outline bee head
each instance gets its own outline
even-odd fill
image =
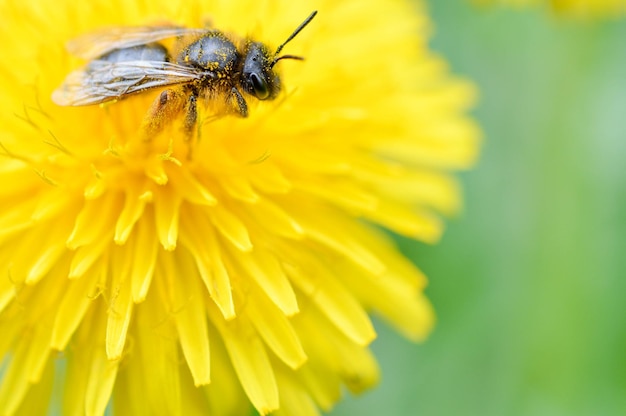
[[[290,59],[303,60],[302,57],[291,55],[279,55],[285,45],[295,37],[316,15],[317,11],[311,13],[277,49],[275,53],[271,54],[266,46],[258,42],[251,42],[247,45],[241,80],[242,88],[248,93],[260,100],[272,99],[276,97],[280,90],[280,81],[278,75],[272,70],[277,62],[283,59]]]
[[[266,46],[258,42],[251,42],[247,47],[245,58],[242,71],[241,83],[243,90],[261,100],[274,99],[280,90],[280,82],[278,76],[273,70],[272,59],[271,54]]]

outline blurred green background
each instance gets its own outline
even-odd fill
[[[475,80],[482,94],[474,114],[485,130],[485,142],[479,167],[461,176],[465,191],[465,210],[459,218],[451,221],[441,243],[432,247],[400,240],[401,248],[428,274],[431,283],[427,291],[438,312],[438,327],[424,345],[412,344],[378,322],[379,339],[372,345],[384,372],[380,387],[358,398],[347,398],[334,409],[333,416],[358,415],[482,415],[626,415],[626,20],[588,21],[556,17],[544,10],[478,9],[461,0],[430,0],[430,10],[436,29],[431,48],[447,58],[454,73]]]

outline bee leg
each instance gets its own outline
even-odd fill
[[[185,100],[185,95],[180,91],[168,89],[161,93],[157,99],[152,103],[151,107],[142,122],[141,131],[144,141],[150,141],[154,136],[159,134],[175,117],[183,111]]]
[[[194,129],[197,123],[197,119],[198,115],[197,110],[197,96],[194,94],[190,94],[187,103],[184,123],[183,127],[184,131],[187,141],[191,141],[193,137]]]
[[[238,90],[234,86],[231,90],[231,94],[227,98],[227,104],[230,106],[234,113],[238,113],[242,117],[248,117],[248,109],[247,104],[244,98]]]
[[[197,97],[197,93],[192,91],[188,97],[185,112],[185,116],[183,124],[183,131],[188,147],[187,159],[190,160],[193,158],[194,143],[193,139],[194,135],[194,131],[197,127],[197,139],[200,140],[200,130],[198,126]]]

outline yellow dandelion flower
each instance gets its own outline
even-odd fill
[[[373,385],[379,377],[376,363],[367,346],[376,336],[367,313],[377,313],[413,340],[425,338],[433,323],[433,310],[423,294],[425,276],[395,250],[380,228],[432,243],[439,238],[442,226],[438,213],[452,213],[459,207],[457,184],[449,171],[470,166],[476,155],[478,130],[463,114],[473,97],[472,85],[449,78],[445,64],[429,52],[426,44],[430,26],[422,6],[398,1],[315,1],[313,5],[288,1],[217,0],[188,2],[107,0],[46,2],[2,0],[0,133],[0,354],[3,358],[0,409],[3,415],[44,413],[56,405],[64,415],[102,415],[110,402],[115,415],[248,414],[251,405],[260,413],[311,415],[330,408],[340,398],[342,385],[356,393]],[[64,49],[68,40],[111,26],[143,26],[167,23],[196,28],[211,26],[236,39],[253,38],[275,49],[313,9],[320,13],[284,50],[307,59],[276,62],[283,89],[275,99],[262,101],[244,93],[250,116],[222,115],[217,96],[199,97],[192,141],[185,132],[186,114],[175,112],[159,130],[146,127],[146,115],[162,90],[143,92],[111,104],[75,107],[54,105],[50,95],[70,73],[86,63]],[[124,76],[114,76],[109,82],[124,82]],[[51,392],[63,391],[62,400]]]
[[[477,3],[484,4],[499,4],[515,6],[545,5],[557,12],[565,14],[590,17],[597,16],[616,16],[623,15],[626,11],[626,0],[473,0]]]

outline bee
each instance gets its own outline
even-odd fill
[[[236,40],[218,30],[197,29],[174,26],[111,28],[105,31],[84,35],[67,43],[68,52],[89,61],[82,69],[70,73],[60,87],[53,92],[52,101],[61,106],[84,106],[119,101],[129,96],[158,88],[169,87],[162,92],[153,103],[142,126],[147,134],[154,134],[177,115],[184,114],[183,128],[190,136],[197,121],[197,99],[223,100],[227,113],[247,117],[249,112],[245,95],[261,100],[273,100],[279,94],[281,85],[279,77],[274,68],[279,61],[287,59],[304,60],[300,56],[280,54],[284,47],[308,25],[318,12],[314,10],[273,53],[265,44],[250,39]],[[174,39],[173,46],[166,46],[167,39]]]

